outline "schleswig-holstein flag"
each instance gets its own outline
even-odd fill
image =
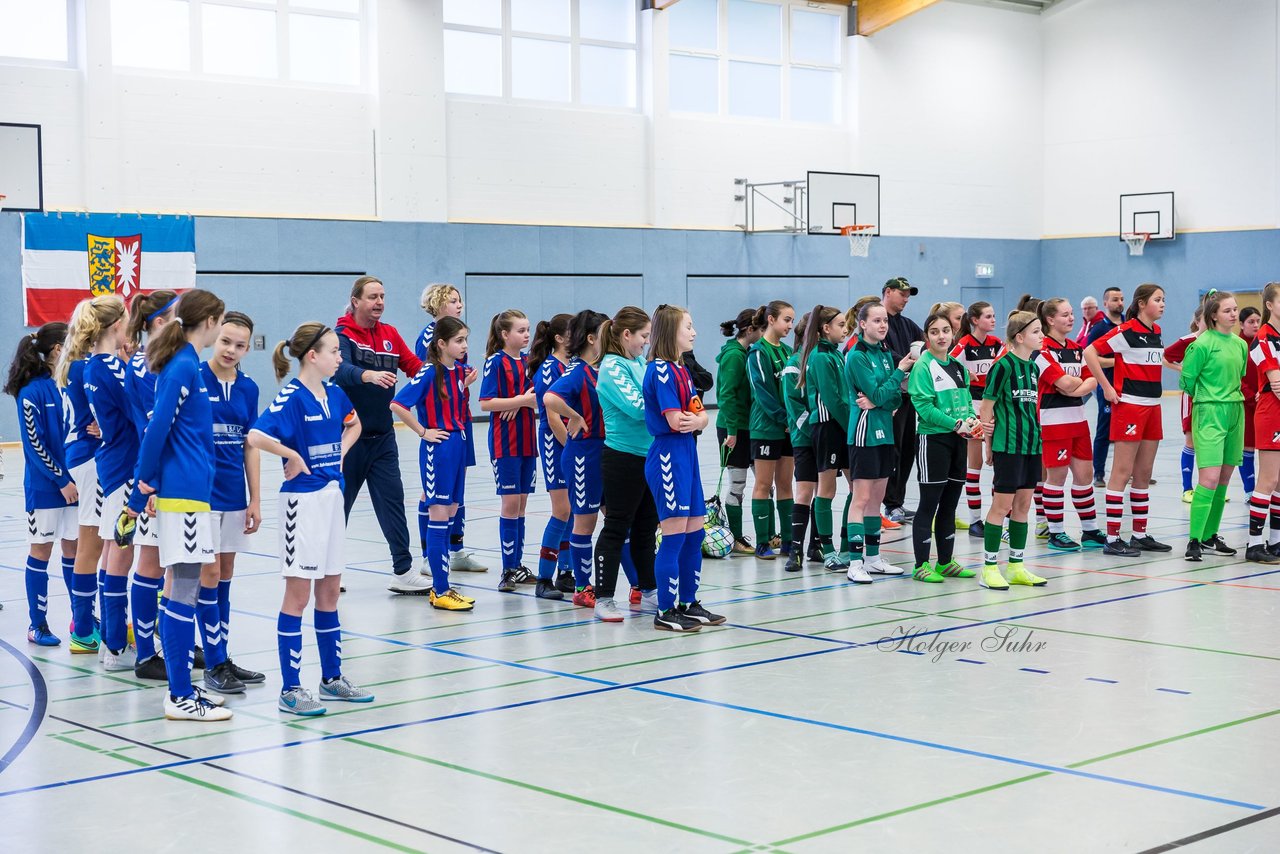
[[[129,214],[27,213],[23,215],[22,271],[26,326],[37,326],[47,322],[68,320],[77,302],[87,298],[116,292],[128,302],[135,294],[164,289],[181,291],[195,287],[196,266],[193,216]]]

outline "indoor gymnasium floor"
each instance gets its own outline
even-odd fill
[[[20,456],[9,449],[0,490],[0,751],[0,835],[4,850],[179,850],[190,843],[224,850],[579,851],[1139,851],[1183,840],[1196,851],[1276,850],[1280,785],[1273,752],[1280,739],[1280,652],[1275,645],[1280,569],[1232,559],[1181,560],[1188,515],[1178,487],[1175,398],[1165,398],[1166,432],[1153,497],[1153,533],[1176,546],[1173,557],[1127,560],[1051,553],[1033,541],[1028,560],[1049,586],[994,593],[967,581],[924,586],[905,576],[856,587],[812,564],[799,576],[784,575],[781,562],[707,561],[703,600],[730,622],[688,637],[655,632],[645,616],[606,626],[573,605],[496,592],[497,571],[456,579],[478,602],[470,615],[432,611],[424,598],[396,598],[385,591],[389,561],[366,501],[350,520],[342,616],[346,673],[378,694],[374,705],[335,708],[318,720],[278,713],[275,622],[281,591],[275,561],[274,499],[256,553],[242,556],[233,593],[232,652],[239,663],[268,672],[268,683],[229,701],[237,715],[229,725],[164,722],[159,687],[101,671],[92,659],[26,644]],[[468,541],[496,563],[496,503],[483,462],[468,486]],[[1233,544],[1243,545],[1246,507],[1236,482],[1224,527]],[[541,493],[531,499],[527,563],[533,563],[548,501]],[[69,605],[60,578],[52,578],[50,621],[64,637]],[[416,483],[412,437],[400,435],[406,483]],[[304,682],[319,678],[314,643],[307,642]],[[886,550],[907,565],[910,544],[897,535]],[[702,460],[715,461],[713,437],[702,437]],[[974,554],[979,544],[960,532],[960,552]],[[279,470],[272,464],[266,495],[274,496]],[[715,484],[714,465],[703,465],[704,482]]]

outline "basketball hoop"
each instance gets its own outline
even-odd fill
[[[850,256],[855,257],[868,257],[871,240],[875,226],[870,224],[861,225],[842,226],[839,231],[848,238],[850,246]]]
[[[0,194],[0,211],[4,210],[4,201],[7,195],[3,194]]]
[[[1130,256],[1139,256],[1143,255],[1145,243],[1150,239],[1151,234],[1147,233],[1124,233],[1121,238],[1128,244]]]

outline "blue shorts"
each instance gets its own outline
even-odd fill
[[[500,496],[507,495],[526,495],[534,492],[535,478],[535,459],[531,456],[509,456],[493,460],[492,465],[497,489],[496,494]]]
[[[601,459],[604,443],[604,439],[574,439],[570,438],[564,447],[561,461],[570,479],[569,492],[571,511],[574,515],[584,515],[599,512],[602,501],[602,488]]]
[[[655,438],[646,457],[645,468],[646,479],[656,503],[659,519],[705,516],[706,509],[696,446],[696,438],[691,434],[670,434]]]
[[[419,451],[420,469],[426,506],[449,505],[460,502],[464,491],[467,448],[467,441],[463,432],[450,432],[447,438],[439,443],[420,442]]]
[[[567,489],[567,484],[562,466],[562,459],[564,448],[548,428],[540,427],[538,437],[540,455],[543,473],[544,486],[547,491],[562,489]]]
[[[477,462],[475,447],[475,432],[474,425],[470,418],[468,418],[466,429],[466,454],[465,463],[466,467],[472,467],[476,466]]]

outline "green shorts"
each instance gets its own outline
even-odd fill
[[[1195,448],[1197,468],[1211,468],[1224,465],[1239,466],[1243,461],[1244,433],[1244,408],[1242,403],[1201,403],[1197,401],[1192,405],[1192,435]]]

